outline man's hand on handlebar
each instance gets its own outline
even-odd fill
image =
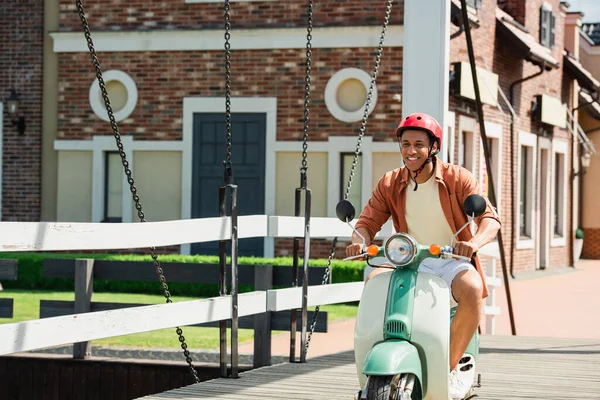
[[[470,259],[479,249],[479,248],[476,243],[463,241],[459,241],[454,244],[453,251],[454,249],[454,254],[466,257]]]
[[[361,243],[353,243],[346,247],[346,257],[352,257],[357,256],[363,253],[363,244]],[[364,260],[364,258],[357,258],[357,260]]]

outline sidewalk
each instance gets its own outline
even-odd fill
[[[600,311],[600,260],[580,260],[574,268],[566,268],[528,273],[509,280],[510,288],[515,318],[517,336],[578,338],[600,339],[600,320],[597,316]],[[355,320],[350,319],[329,324],[329,333],[314,333],[307,357],[311,358],[319,356],[353,349],[353,335]],[[497,289],[496,304],[501,307],[501,315],[496,317],[496,335],[511,335],[510,322],[504,286]],[[287,356],[289,352],[289,332],[272,336],[272,356]],[[253,352],[253,344],[251,342],[240,347],[240,354]],[[297,349],[300,344],[300,335],[297,334]]]

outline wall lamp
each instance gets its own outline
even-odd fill
[[[8,113],[11,119],[12,125],[16,127],[19,134],[23,135],[25,131],[25,119],[23,116],[19,116],[20,108],[20,97],[14,89],[10,89],[10,94],[7,100],[8,109]]]
[[[573,179],[578,176],[580,175],[584,175],[589,167],[591,162],[591,155],[589,152],[585,151],[581,156],[580,161],[581,161],[580,165],[580,169],[578,172],[574,173],[572,177]]]

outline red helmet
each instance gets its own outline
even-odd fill
[[[438,142],[438,152],[442,144],[442,130],[438,122],[430,115],[423,113],[412,113],[402,119],[396,131],[396,136],[401,137],[402,133],[406,130],[412,129],[425,131],[432,136],[434,140]]]

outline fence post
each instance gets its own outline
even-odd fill
[[[496,324],[495,317],[499,312],[499,308],[496,304],[496,287],[500,286],[500,282],[496,275],[496,258],[490,256],[486,268],[486,272],[489,290],[489,294],[486,300],[486,334],[493,335],[495,334],[495,330]]]
[[[93,290],[93,269],[94,259],[75,259],[75,273],[74,284],[75,288],[74,313],[77,314],[90,312],[91,308],[91,301]],[[73,359],[84,359],[91,356],[92,345],[90,341],[73,343]]]
[[[271,365],[271,312],[262,313],[254,315],[254,347],[253,364],[254,368]],[[254,268],[254,289],[255,291],[272,289],[273,275],[273,265],[256,265]]]

